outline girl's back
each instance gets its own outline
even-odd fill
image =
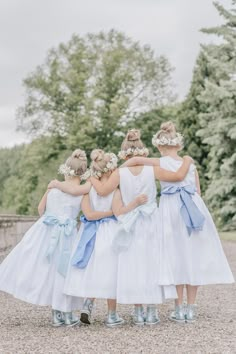
[[[171,185],[183,186],[192,185],[196,187],[195,172],[195,166],[192,164],[190,167],[188,172],[186,176],[182,181],[178,182],[170,182],[160,181],[162,189]],[[160,167],[167,170],[175,172],[178,170],[183,162],[182,160],[178,160],[173,158],[169,156],[165,156],[160,158]]]
[[[155,181],[154,170],[152,166],[143,166],[143,167],[140,173],[136,175],[133,174],[129,168],[119,168],[120,180],[120,189],[122,196],[123,201],[126,206],[129,203],[136,197],[141,194],[146,194],[148,197],[148,203],[156,202],[156,186]]]
[[[71,218],[75,219],[78,215],[80,210],[80,206],[82,198],[82,196],[73,196],[65,193],[57,189],[53,189],[48,193],[46,207],[46,212],[45,210],[46,215],[51,215],[62,218],[62,217],[67,218]]]
[[[89,193],[89,196],[92,209],[98,211],[108,211],[112,209],[112,201],[114,192],[113,192],[106,196],[99,196],[94,188],[95,187],[92,187]]]

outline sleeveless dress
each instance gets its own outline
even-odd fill
[[[167,263],[167,258],[164,253],[163,244],[159,230],[159,226],[160,222],[158,209],[156,203],[156,186],[153,167],[149,166],[144,166],[139,175],[134,176],[128,168],[119,168],[120,180],[120,189],[123,201],[126,206],[129,203],[136,197],[141,194],[147,194],[150,205],[154,203],[154,211],[149,215],[140,212],[132,228],[130,237],[131,242],[127,250],[121,251],[119,255],[117,285],[117,302],[125,304],[155,304],[162,303],[165,299],[177,297],[174,281],[171,272],[170,267]]]
[[[96,234],[96,239],[94,249],[90,259],[87,265],[84,269],[80,269],[75,266],[70,265],[67,275],[64,292],[69,295],[83,297],[92,297],[97,298],[112,299],[116,299],[116,288],[117,270],[118,258],[117,254],[113,251],[112,246],[113,239],[117,226],[117,222],[112,219],[99,224]],[[92,209],[98,211],[109,211],[112,207],[112,201],[114,192],[105,197],[100,197],[92,186],[89,196]],[[84,228],[82,223],[72,254],[72,258],[77,247]]]
[[[66,271],[66,266],[62,264],[70,254],[74,242],[77,236],[77,232],[76,219],[80,210],[80,206],[82,197],[74,197],[64,193],[56,189],[52,189],[47,196],[46,210],[44,215],[30,228],[19,243],[5,259],[0,266],[0,290],[12,294],[14,297],[32,304],[51,306],[53,309],[65,312],[69,312],[77,309],[81,307],[83,303],[81,299],[68,296],[63,293],[65,277],[62,273]]]
[[[192,196],[192,200],[205,218],[202,230],[197,231],[195,230],[189,235],[180,210],[182,204],[179,193],[168,195],[162,193],[159,206],[162,224],[162,230],[167,247],[175,283],[176,285],[181,284],[200,285],[224,283],[230,283],[234,282],[233,276],[223,250],[217,231],[211,216],[202,198],[195,192]],[[161,185],[162,191],[171,186],[184,187],[193,185],[196,189],[195,174],[195,166],[191,165],[188,173],[183,181],[174,183],[161,181]],[[160,166],[165,169],[171,171],[176,171],[183,162],[167,156],[160,158]]]

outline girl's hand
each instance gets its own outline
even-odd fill
[[[135,202],[137,203],[137,206],[139,206],[147,203],[148,201],[148,196],[144,194],[143,194],[139,195],[139,196],[135,198]]]
[[[53,180],[49,183],[47,188],[49,189],[56,188],[57,188],[59,181],[55,179],[56,180]]]

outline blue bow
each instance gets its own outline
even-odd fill
[[[152,214],[157,208],[157,206],[156,202],[152,202],[150,203],[144,204],[140,206],[125,214],[118,216],[118,224],[119,222],[118,228],[116,232],[116,234],[113,240],[113,244],[112,246],[115,252],[119,252],[124,251],[128,249],[132,241],[133,233],[132,234],[132,229],[137,220],[140,215],[148,216]]]
[[[101,223],[107,222],[111,220],[116,220],[115,216],[108,217],[98,220],[90,220],[92,221],[87,220],[85,216],[81,216],[80,221],[85,224],[84,229],[82,233],[76,250],[72,258],[71,263],[72,265],[78,267],[76,268],[82,269],[86,267],[88,263],[93,252],[96,239],[96,233],[98,228]]]
[[[202,230],[204,224],[205,218],[203,214],[200,211],[192,199],[192,195],[194,195],[196,191],[194,186],[189,185],[184,187],[176,186],[172,186],[164,188],[161,193],[163,195],[170,195],[172,194],[179,193],[180,197],[182,203],[180,211],[187,228],[189,236],[190,236],[193,230],[197,231]]]
[[[73,231],[77,224],[76,220],[68,218],[65,220],[61,220],[54,216],[50,215],[46,215],[44,218],[43,223],[49,226],[57,226],[51,235],[48,250],[47,248],[46,256],[49,263],[51,263],[53,255],[58,245],[60,238],[63,237],[62,244],[62,249],[60,253],[59,263],[57,270],[64,278],[66,276],[67,270],[69,264],[70,254],[70,246],[69,237],[72,235]]]

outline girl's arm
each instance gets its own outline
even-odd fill
[[[90,180],[97,193],[101,196],[106,196],[112,192],[118,187],[120,179],[118,169],[116,169],[111,175],[108,180],[104,183],[103,183],[94,177],[91,177]]]
[[[112,210],[105,212],[100,211],[96,211],[92,210],[90,203],[89,195],[87,193],[83,198],[82,200],[81,207],[84,214],[88,221],[89,220],[98,220],[103,218],[112,216],[113,215],[113,211]]]
[[[172,172],[161,168],[157,166],[154,167],[155,175],[156,179],[158,179],[162,181],[173,182],[182,181],[185,177],[188,172],[190,166],[193,161],[191,157],[187,156],[184,156],[182,165],[181,166],[176,172]]]
[[[49,183],[48,188],[50,189],[55,188],[60,190],[65,193],[70,194],[74,196],[80,196],[89,193],[90,187],[91,189],[91,183],[89,182],[84,183],[86,184],[80,185],[74,185],[65,181],[61,182],[57,180],[53,180]]]
[[[197,169],[195,169],[195,180],[197,189],[197,193],[201,196],[201,190],[199,176]]]
[[[114,194],[114,195],[112,203],[112,209],[114,213],[115,216],[118,216],[122,214],[126,214],[140,205],[147,203],[148,199],[146,195],[144,194],[142,194],[138,196],[126,206],[124,206],[120,191],[118,188]]]
[[[119,167],[130,167],[138,165],[144,165],[159,166],[160,164],[159,158],[155,158],[139,157],[133,157],[129,159]]]
[[[44,213],[46,206],[47,199],[47,195],[49,192],[49,190],[47,190],[43,196],[38,206],[38,212],[40,216],[41,217]]]

